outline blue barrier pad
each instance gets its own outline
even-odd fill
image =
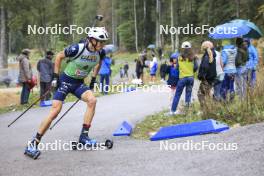
[[[116,130],[113,134],[113,136],[129,136],[132,132],[132,126],[130,124],[125,121],[116,129]]]
[[[184,137],[198,135],[210,133],[217,133],[226,130],[230,129],[229,128],[226,124],[216,121],[212,119],[208,119],[210,120],[204,120],[196,122],[182,124],[164,127],[161,128],[155,135],[150,138],[151,141],[161,140],[168,139]]]

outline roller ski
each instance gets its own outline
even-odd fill
[[[30,144],[28,144],[24,152],[24,154],[30,157],[35,160],[39,157],[41,153],[38,149],[37,146],[33,140]]]
[[[81,134],[78,142],[76,141],[72,141],[71,144],[72,150],[80,150],[85,149],[89,150],[101,148],[102,149],[106,148],[107,149],[111,149],[113,146],[113,141],[109,139],[108,139],[104,142],[103,143],[99,143],[94,139],[89,138],[89,136],[82,134]]]

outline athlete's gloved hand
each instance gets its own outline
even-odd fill
[[[57,89],[58,88],[58,84],[59,76],[57,73],[53,73],[53,79],[51,83],[52,88]]]
[[[89,86],[92,91],[94,89],[94,85],[96,82],[96,77],[92,77],[91,81]]]

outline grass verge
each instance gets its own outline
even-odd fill
[[[194,105],[187,110],[185,110],[185,115],[167,116],[164,114],[169,110],[165,110],[146,117],[144,120],[135,126],[133,134],[133,137],[139,139],[149,139],[152,133],[158,131],[160,127],[165,126],[174,125],[178,124],[191,122],[208,119],[214,119],[225,123],[232,127],[232,126],[236,125],[240,126],[262,122],[264,121],[264,82],[261,80],[264,80],[264,68],[258,70],[257,76],[258,80],[256,85],[253,89],[248,87],[247,95],[242,101],[237,97],[231,102],[226,103],[216,102],[211,99],[211,98],[207,100],[206,105],[206,109],[201,110],[200,106],[198,102],[194,103]]]

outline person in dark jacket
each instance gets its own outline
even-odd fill
[[[141,79],[142,77],[143,71],[143,67],[144,67],[142,62],[143,61],[139,59],[135,59],[136,65],[136,71],[135,69],[137,79]]]
[[[128,79],[128,74],[129,66],[127,61],[124,66],[124,77],[125,75]]]
[[[141,79],[142,81],[143,84],[144,82],[144,68],[146,68],[149,66],[145,63],[149,60],[147,60],[147,54],[145,49],[140,55],[138,59],[135,60],[136,64],[136,71],[137,79]]]
[[[210,92],[213,87],[214,82],[216,79],[217,74],[216,69],[216,61],[215,56],[216,58],[216,52],[214,51],[214,47],[212,42],[208,41],[204,41],[206,42],[203,42],[201,48],[204,53],[200,66],[198,74],[198,79],[201,81],[198,92],[198,97],[200,104],[202,108],[206,108],[206,100],[209,96],[210,98]]]
[[[49,100],[51,96],[50,91],[49,93],[45,93],[50,90],[52,78],[53,74],[54,66],[52,62],[52,58],[54,55],[55,54],[51,51],[47,51],[46,54],[45,58],[41,59],[37,64],[37,69],[39,73],[40,81],[40,95],[41,101],[45,100]]]
[[[167,69],[168,66],[166,60],[165,62],[161,64],[160,68],[160,72],[161,82],[165,81],[166,77],[166,73]]]
[[[32,81],[32,75],[33,77],[31,65],[29,61],[29,57],[30,51],[29,49],[23,49],[21,54],[17,57],[17,59],[19,62],[19,76],[18,80],[21,85],[22,83],[22,87],[21,98],[20,104],[27,104],[28,102],[29,97],[30,93],[30,85]]]

